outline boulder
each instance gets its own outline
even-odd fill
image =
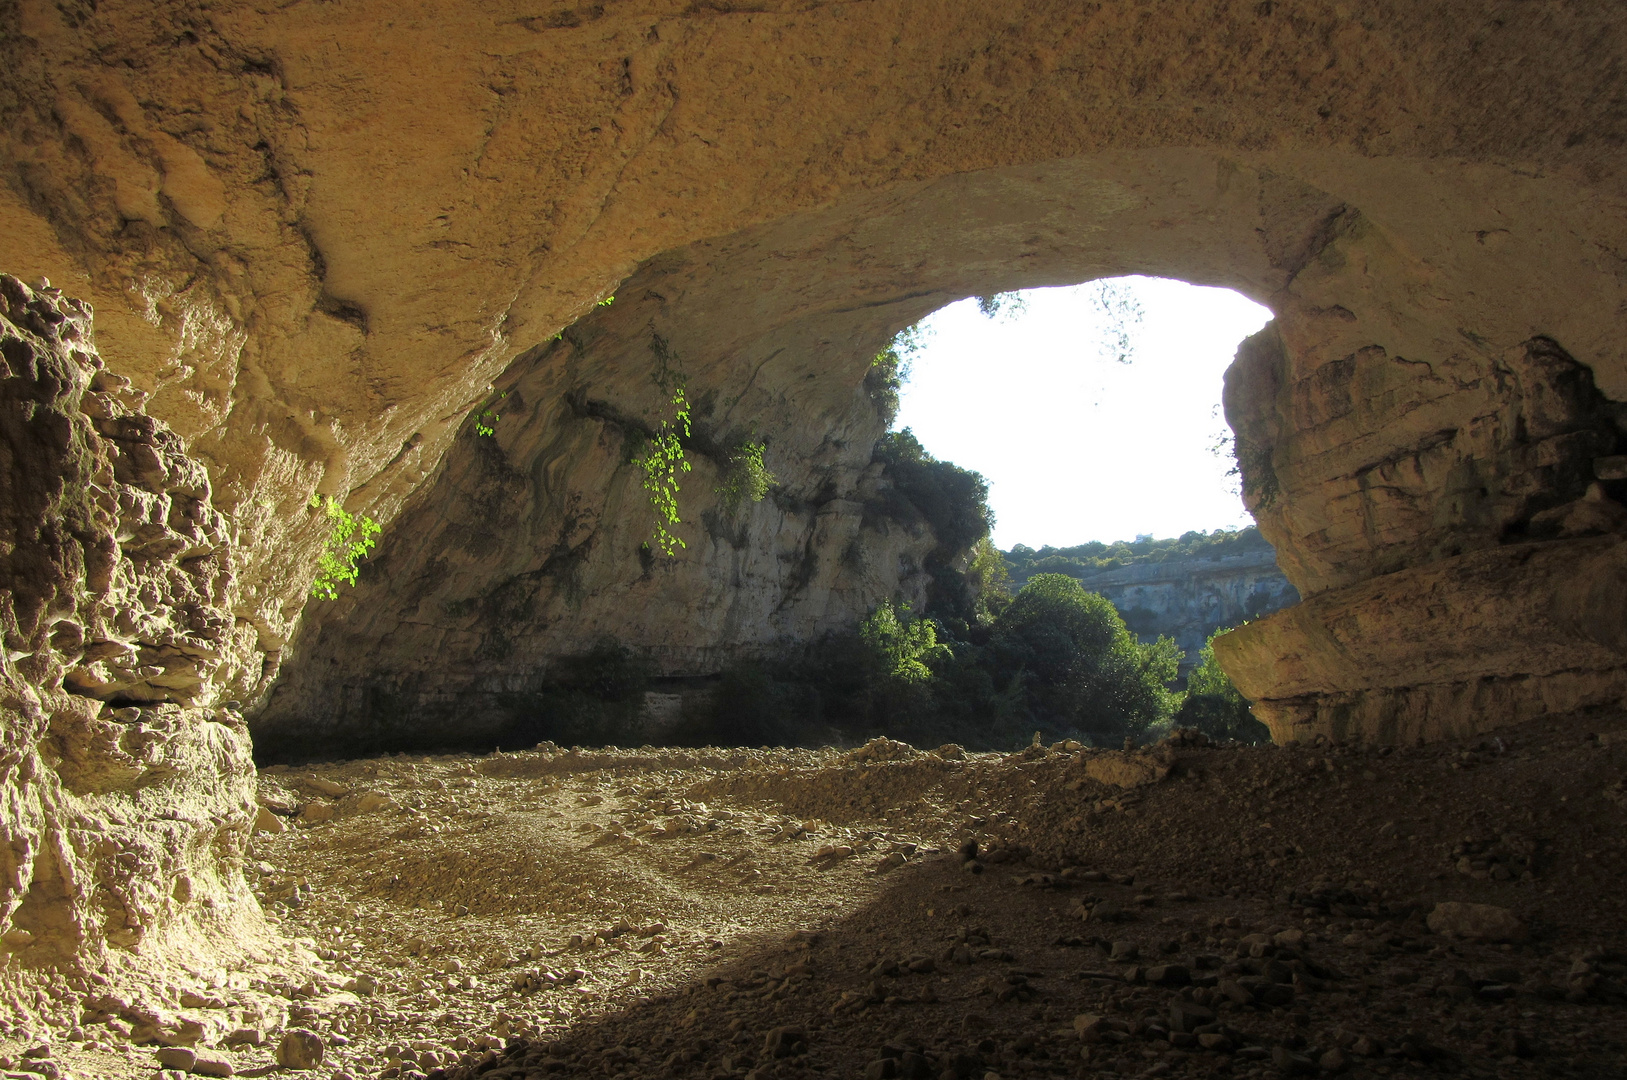
[[[1165,759],[1148,754],[1108,751],[1088,757],[1085,766],[1087,776],[1101,783],[1128,789],[1154,783],[1165,778],[1170,770],[1170,763]]]
[[[1427,918],[1428,928],[1433,932],[1452,937],[1498,942],[1514,942],[1524,940],[1527,933],[1525,925],[1510,910],[1495,905],[1459,902],[1443,902],[1436,905]]]
[[[329,821],[333,819],[335,813],[334,804],[318,800],[313,800],[302,806],[299,815],[300,821],[311,824]]]
[[[254,828],[255,833],[279,834],[286,831],[287,825],[279,816],[263,806],[259,806],[257,810]]]

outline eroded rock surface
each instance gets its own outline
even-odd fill
[[[1217,654],[1279,740],[1323,734],[1393,740],[1467,733],[1554,711],[1619,702],[1627,688],[1626,484],[1612,477],[1612,463],[1627,441],[1627,407],[1601,393],[1591,372],[1547,338],[1533,338],[1481,363],[1459,354],[1424,364],[1368,346],[1306,373],[1273,326],[1245,343],[1227,377],[1227,414],[1238,434],[1245,498],[1308,601],[1216,641]],[[1340,269],[1356,260],[1328,255]]]
[[[238,961],[270,941],[241,873],[253,809],[254,784],[247,727],[241,715],[218,699],[232,685],[253,687],[263,674],[254,628],[234,617],[233,546],[229,526],[212,505],[208,474],[164,425],[143,412],[144,396],[106,368],[92,344],[89,306],[0,275],[0,567],[0,766],[6,778],[0,810],[0,938],[5,942],[7,991],[30,986],[47,966],[141,972],[157,992],[175,958],[190,955]],[[15,1011],[70,1020],[80,1006],[47,980],[51,994],[6,1001]],[[181,1023],[126,1001],[121,1008],[137,1024]]]
[[[1236,4],[1184,10],[966,5],[949,14],[908,3],[721,10],[419,5],[409,17],[384,2],[321,7],[110,5],[82,11],[29,2],[6,13],[4,242],[26,277],[47,273],[98,304],[113,362],[211,473],[214,506],[236,524],[238,601],[270,655],[295,633],[324,533],[305,507],[313,490],[389,522],[433,474],[496,378],[629,279],[673,274],[692,296],[673,345],[698,367],[717,362],[721,396],[746,392],[735,374],[800,340],[750,391],[796,399],[791,380],[812,372],[853,384],[880,342],[933,307],[964,295],[1139,271],[1237,287],[1278,312],[1271,356],[1233,421],[1274,468],[1282,509],[1262,512],[1292,581],[1307,595],[1483,546],[1572,491],[1597,424],[1555,399],[1557,429],[1526,439],[1563,467],[1499,449],[1524,396],[1574,359],[1608,402],[1627,400],[1627,365],[1615,327],[1624,289],[1609,252],[1624,250],[1618,93],[1622,13],[1608,6],[1383,5],[1356,18],[1338,4]],[[557,374],[542,375],[534,434],[548,442],[582,436]],[[427,542],[448,496],[424,495],[401,543]],[[447,632],[449,664],[467,661],[474,635],[437,615],[416,640]],[[407,582],[374,629],[411,625],[418,586]],[[469,597],[486,595],[528,562],[498,557]],[[757,409],[762,434],[793,445],[799,427]],[[326,672],[304,701],[338,696],[354,676]],[[503,446],[506,468],[549,460],[527,447]],[[606,365],[648,361],[626,327],[630,350]],[[710,623],[700,649],[730,641],[730,631]],[[581,373],[587,387],[617,383],[601,368]],[[537,611],[568,601],[539,584]],[[610,509],[615,496],[564,484]],[[624,630],[642,635],[636,601]]]
[[[533,612],[575,612],[568,574],[512,544],[466,551],[443,587],[429,545],[456,540],[475,512],[452,488],[461,475],[501,497],[492,524],[550,545],[599,536],[583,571],[605,597],[590,626],[675,642],[673,612],[716,596],[704,575],[647,573],[628,549],[646,523],[602,418],[583,418],[565,396],[639,412],[647,402],[650,322],[720,397],[748,399],[738,423],[801,457],[771,464],[796,484],[862,485],[863,433],[851,400],[878,345],[934,307],[962,296],[1139,271],[1234,287],[1273,306],[1278,322],[1241,357],[1230,403],[1254,507],[1296,587],[1326,602],[1267,629],[1309,659],[1280,670],[1350,672],[1344,651],[1401,658],[1414,627],[1357,618],[1343,640],[1316,613],[1360,609],[1354,589],[1412,572],[1440,597],[1420,632],[1432,641],[1542,613],[1488,685],[1526,688],[1455,716],[1501,725],[1580,678],[1608,691],[1623,647],[1614,561],[1543,596],[1521,567],[1473,589],[1457,560],[1620,533],[1623,294],[1622,11],[1609,5],[1429,4],[1244,3],[1186,7],[973,4],[549,6],[363,2],[314,6],[27,3],[0,10],[0,246],[28,281],[46,274],[98,305],[109,364],[149,399],[138,409],[62,353],[37,386],[43,328],[19,326],[19,480],[8,489],[7,741],[12,920],[82,954],[214,910],[187,897],[231,894],[245,747],[224,698],[255,707],[301,619],[326,532],[313,492],[394,525],[388,582],[352,638],[314,626],[298,700],[337,699],[400,630],[429,680],[463,672],[493,636],[434,603],[491,597],[510,576]],[[825,569],[854,517],[756,509],[743,547],[715,544],[705,565],[751,582],[740,605],[707,608],[688,647],[711,648],[848,610],[836,587],[769,585],[767,535],[806,536]],[[1261,672],[1253,687],[1289,724],[1438,735],[1447,729],[1407,703],[1482,685],[1471,657],[1457,667],[1317,688],[1308,704]],[[505,371],[528,390],[520,422],[496,434],[490,483],[454,445]],[[551,339],[600,316],[608,337],[574,373]],[[572,634],[539,624],[512,654],[529,662]],[[1586,673],[1537,670],[1585,638]],[[592,305],[632,279],[642,284],[600,315]],[[566,528],[575,494],[596,523]],[[803,461],[833,431],[853,442]],[[767,613],[807,595],[780,625]],[[79,326],[53,298],[38,309]],[[906,583],[887,566],[869,584]]]

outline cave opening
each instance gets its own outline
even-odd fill
[[[251,1074],[313,1057],[345,1075],[890,1075],[1140,1071],[1153,1054],[1172,1072],[1480,1067],[1607,1071],[1621,1056],[1602,1021],[1623,1000],[1620,890],[1619,832],[1627,687],[1627,282],[1621,5],[1235,3],[1207,5],[558,5],[555,11],[428,5],[77,4],[8,7],[0,229],[14,279],[0,277],[0,827],[0,1065],[56,1075],[146,1075],[153,1041],[165,1070]],[[1112,274],[1161,274],[1241,289],[1278,316],[1238,354],[1235,431],[1253,446],[1260,525],[1305,601],[1245,627],[1227,665],[1284,750],[1217,751],[1186,777],[1116,749],[1021,752],[999,761],[927,751],[527,754],[255,772],[249,754],[347,757],[390,749],[644,741],[617,723],[648,701],[620,659],[802,708],[795,679],[750,680],[758,649],[855,626],[879,595],[925,603],[936,547],[873,448],[886,429],[861,384],[891,335],[955,299]],[[678,557],[653,551],[647,442],[671,421],[677,369],[693,409]],[[353,585],[318,600],[312,581],[335,542],[333,503],[388,530]],[[748,444],[776,482],[734,510],[713,499]],[[727,941],[760,931],[763,947],[712,973]],[[824,924],[822,904],[863,911],[852,935]],[[970,842],[997,861],[939,859]]]
[[[1141,647],[1174,646],[1168,697],[1147,700],[1143,716],[1089,731],[1059,721],[1077,710],[1031,701],[1033,722],[1046,733],[1092,740],[1154,737],[1180,724],[1220,738],[1263,739],[1267,734],[1213,660],[1209,644],[1217,634],[1299,601],[1243,500],[1235,439],[1223,413],[1223,379],[1241,343],[1270,323],[1273,312],[1233,290],[1137,275],[964,298],[940,308],[899,333],[882,356],[898,394],[877,457],[919,454],[950,474],[958,466],[981,482],[959,488],[964,506],[936,516],[987,524],[967,554],[963,573],[980,597],[958,607],[947,589],[928,590],[926,616],[949,646],[977,652],[1008,633],[1001,613],[1038,575],[1061,575],[1108,602]],[[1085,648],[1075,663],[1104,664],[1105,641]],[[1114,698],[1127,690],[1104,683],[1075,690]],[[1012,686],[1024,676],[1004,673]],[[985,562],[1004,564],[991,575]]]
[[[1222,413],[1222,378],[1240,343],[1272,319],[1270,310],[1235,291],[1171,279],[1134,276],[970,298],[938,309],[899,338],[909,364],[893,429],[909,428],[929,452],[978,472],[988,480],[996,546],[1007,551],[1020,544],[1032,549],[1179,536],[1190,531],[1235,530],[1254,524],[1241,500],[1230,431]]]
[[[671,257],[647,264],[589,316],[521,358],[490,391],[503,407],[479,410],[426,499],[444,526],[405,551],[387,534],[379,557],[321,626],[323,663],[305,646],[257,726],[261,761],[406,750],[613,744],[800,745],[888,736],[922,744],[1012,749],[1035,736],[1111,743],[1154,738],[1171,728],[1211,635],[1298,599],[1244,508],[1221,400],[1221,376],[1242,341],[1269,323],[1272,312],[1235,291],[1158,277],[1051,273],[1050,284],[964,298],[964,290],[767,319],[735,328],[718,356],[715,287],[740,271]],[[999,614],[1032,576],[1060,573],[1107,606],[1093,664],[1137,673],[1087,687],[1006,634]],[[696,472],[678,474],[669,551],[652,534],[641,466],[671,404],[656,375],[683,376],[687,426],[672,446]],[[377,664],[361,681],[343,670],[404,591],[414,593],[410,635],[435,634],[384,679]],[[312,740],[305,712],[291,741],[276,721],[307,680],[319,683],[336,738]],[[1064,511],[1020,524],[998,551],[992,529],[1017,516],[989,510],[1009,482],[1019,508]],[[1064,699],[1125,697],[1138,702],[1092,719]],[[756,494],[741,498],[739,460],[755,452]],[[450,671],[432,652],[468,659]]]

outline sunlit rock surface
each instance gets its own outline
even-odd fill
[[[696,549],[696,566],[643,585],[633,543],[649,522],[604,425],[563,404],[578,387],[621,409],[644,410],[652,322],[737,423],[791,454],[769,463],[796,485],[834,476],[838,493],[861,490],[867,428],[852,411],[870,356],[898,329],[960,296],[1139,272],[1231,287],[1273,307],[1277,322],[1241,354],[1228,399],[1252,506],[1300,593],[1372,613],[1347,633],[1328,606],[1257,623],[1306,664],[1229,660],[1253,693],[1301,718],[1337,700],[1355,737],[1414,722],[1404,702],[1485,684],[1525,688],[1460,714],[1487,728],[1523,714],[1521,701],[1587,702],[1549,662],[1577,639],[1567,609],[1595,613],[1584,669],[1605,688],[1624,660],[1608,579],[1558,582],[1510,553],[1601,544],[1574,574],[1615,575],[1602,550],[1621,529],[1625,303],[1621,11],[1613,5],[1252,3],[1186,6],[930,3],[591,6],[445,3],[48,5],[29,1],[0,11],[0,246],[8,271],[95,304],[104,363],[143,394],[164,478],[197,472],[181,492],[139,471],[116,479],[135,505],[170,499],[147,566],[162,577],[113,594],[124,542],[107,522],[69,540],[27,539],[8,554],[9,816],[17,831],[14,919],[38,896],[73,925],[53,937],[87,955],[182,909],[172,865],[156,854],[117,862],[130,894],[89,914],[68,844],[30,848],[60,822],[54,724],[82,724],[63,747],[101,746],[130,782],[125,723],[148,725],[156,747],[219,746],[163,779],[197,793],[188,857],[231,892],[242,734],[211,711],[234,698],[253,714],[288,655],[314,665],[295,697],[330,703],[377,665],[412,656],[424,686],[465,670],[485,632],[432,605],[453,597],[430,552],[471,524],[457,481],[478,480],[467,425],[496,382],[528,391],[488,448],[499,495],[488,535],[445,557],[460,597],[479,598],[518,572],[558,626],[514,625],[532,659],[601,630],[701,649],[767,632],[805,632],[851,608],[840,579],[799,594],[760,545],[805,537],[827,569],[854,520],[759,506],[740,546]],[[354,607],[308,616],[308,593],[327,531],[313,492],[387,523],[386,564],[352,636],[326,628]],[[28,390],[28,472],[74,484],[98,471],[83,409],[80,375]],[[1490,676],[1466,659],[1414,673],[1348,675],[1353,645],[1404,666],[1410,641],[1460,633],[1504,660]],[[522,547],[588,535],[565,527],[571,493],[582,493],[596,541],[580,624],[568,583]],[[1403,573],[1439,580],[1439,602],[1399,620],[1352,593]],[[12,526],[34,537],[62,498],[17,483],[0,496]],[[98,817],[109,846],[145,844],[146,810]],[[549,350],[555,334],[601,316],[607,344]],[[91,608],[112,595],[133,623],[104,635]],[[746,594],[732,607],[707,575],[740,569]],[[860,549],[899,556],[921,540],[899,534]],[[231,581],[190,561],[222,556],[229,538]],[[862,582],[907,587],[908,573],[887,566]],[[805,596],[789,618],[769,617],[781,598]],[[1306,691],[1301,670],[1340,674]],[[833,431],[850,444],[813,453]]]
[[[263,662],[252,624],[236,616],[232,527],[212,505],[208,473],[165,425],[143,412],[144,395],[106,367],[92,344],[90,308],[51,289],[36,290],[0,275],[0,593],[0,765],[6,785],[0,789],[0,936],[12,962],[0,973],[0,994],[16,991],[21,970],[57,963],[143,970],[156,956],[238,958],[269,940],[241,873],[254,809],[254,776],[246,724],[238,711],[215,700],[228,688],[258,686]]]

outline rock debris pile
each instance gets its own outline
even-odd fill
[[[172,1038],[93,1013],[52,1047],[8,1046],[3,1067],[40,1076],[310,1075],[325,1080],[461,1080],[564,1076],[711,1078],[1157,1076],[1603,1076],[1620,1065],[1627,996],[1622,805],[1606,796],[1627,772],[1626,718],[1573,718],[1505,730],[1500,740],[1432,748],[1216,747],[1186,736],[1132,753],[1039,745],[1010,756],[922,750],[880,740],[855,750],[559,750],[497,755],[383,758],[261,772],[253,873],[265,910],[313,961],[296,976],[253,983],[257,1012],[230,991],[193,995],[182,1013],[224,1037]]]

